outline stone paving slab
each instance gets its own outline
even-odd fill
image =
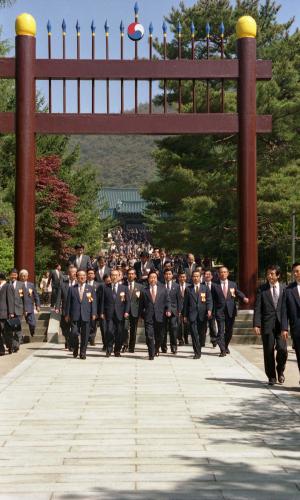
[[[171,500],[195,499],[220,500],[279,500],[300,499],[300,399],[279,387],[269,388],[265,383],[265,375],[235,350],[225,358],[219,358],[216,350],[206,347],[201,360],[193,360],[191,348],[184,346],[178,356],[163,355],[149,363],[144,347],[140,346],[135,355],[126,354],[119,359],[113,358],[106,359],[98,347],[89,349],[87,361],[75,359],[60,346],[44,344],[42,350],[34,351],[33,355],[0,379],[0,500],[60,500],[64,499]]]

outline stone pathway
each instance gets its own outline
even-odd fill
[[[200,361],[191,359],[191,347],[182,348],[177,357],[164,355],[151,362],[147,360],[145,348],[140,345],[137,354],[106,359],[98,347],[89,349],[87,361],[75,359],[60,346],[44,344],[43,348],[36,352],[0,380],[0,500],[114,499],[121,500],[166,500],[205,499],[222,500],[266,499],[275,500],[300,499],[300,400],[277,386],[273,391],[265,386],[265,375],[236,351],[224,359],[218,358],[216,351],[207,347]]]

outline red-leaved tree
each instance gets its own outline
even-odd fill
[[[39,268],[46,268],[56,262],[65,260],[68,252],[68,241],[70,238],[70,231],[77,223],[75,209],[78,199],[71,191],[69,185],[58,177],[61,166],[61,159],[57,156],[40,157],[36,162],[36,245],[39,249],[39,258],[41,262],[37,263]]]

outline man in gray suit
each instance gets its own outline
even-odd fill
[[[87,270],[92,268],[91,260],[89,256],[88,255],[84,255],[84,245],[82,244],[76,244],[74,248],[75,250],[75,254],[74,254],[69,257],[68,266],[71,265],[75,266],[77,269],[77,271],[83,271],[87,272]]]

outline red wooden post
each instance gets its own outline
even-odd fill
[[[256,166],[256,37],[256,22],[249,16],[243,16],[237,23],[239,69],[238,91],[239,137],[238,155],[239,159],[238,170],[239,224],[239,286],[251,301],[246,308],[252,308],[254,303],[257,284],[258,266],[257,233],[257,200],[256,183],[257,179]]]
[[[15,264],[18,269],[25,268],[29,271],[30,280],[34,280],[35,270],[35,102],[36,92],[35,88],[36,26],[34,18],[28,14],[21,14],[16,21],[16,145],[16,177],[15,200]]]

